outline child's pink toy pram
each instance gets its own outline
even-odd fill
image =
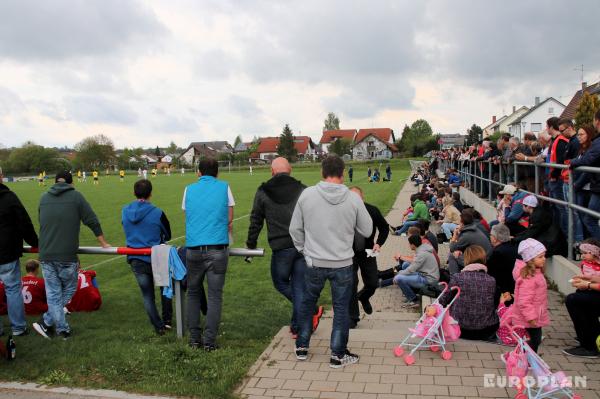
[[[580,395],[575,394],[572,389],[572,381],[561,371],[553,373],[541,357],[531,349],[525,338],[513,330],[516,328],[511,327],[511,331],[517,342],[517,344],[514,350],[503,355],[506,365],[507,377],[519,379],[516,385],[518,392],[515,398],[520,399],[565,398],[580,399]],[[526,378],[530,370],[534,379],[528,382]],[[530,383],[535,380],[534,384]]]
[[[409,333],[398,346],[394,348],[394,355],[398,357],[402,356],[405,352],[405,348],[412,348],[410,352],[404,357],[404,361],[407,365],[411,365],[415,363],[414,353],[420,348],[427,345],[431,351],[436,352],[441,350],[441,357],[445,360],[450,360],[452,357],[452,353],[446,349],[446,343],[457,340],[460,335],[460,328],[456,322],[449,314],[450,307],[460,295],[460,288],[456,286],[449,288],[447,283],[441,282],[439,283],[445,287],[442,292],[430,306],[437,308],[435,316],[428,316],[425,312],[417,322],[415,328],[409,329]],[[440,304],[439,299],[449,291],[457,291],[454,297],[445,308]],[[411,341],[418,337],[418,343],[411,343]]]

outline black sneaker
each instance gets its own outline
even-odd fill
[[[211,352],[219,349],[219,346],[215,344],[207,344],[203,345],[204,352]]]
[[[165,327],[161,328],[155,330],[157,335],[162,336],[164,336],[166,332],[167,331]]]
[[[361,302],[363,309],[364,310],[366,314],[372,314],[373,311],[372,306],[370,303],[369,299],[360,299],[359,297],[359,301]]]
[[[359,360],[359,356],[350,352],[346,348],[345,354],[340,357],[336,355],[332,355],[330,358],[330,368],[341,368],[347,365],[357,363]]]
[[[202,345],[202,343],[201,342],[193,341],[188,344],[190,348],[195,349],[199,349]]]
[[[295,349],[295,353],[297,360],[299,360],[303,361],[307,359],[308,352],[308,348],[302,347],[298,347]]]
[[[594,359],[599,358],[600,353],[597,351],[592,351],[582,347],[574,347],[568,349],[562,350],[563,353],[569,356],[584,358]]]
[[[19,332],[13,332],[12,336],[25,336],[29,335],[29,330],[30,329],[26,328],[25,329]]]
[[[58,335],[62,337],[62,339],[66,341],[67,340],[71,338],[71,332],[69,331],[63,331],[58,334]]]
[[[50,335],[50,327],[45,324],[42,318],[40,321],[33,323],[33,329],[39,334],[43,337],[47,339],[51,339]]]

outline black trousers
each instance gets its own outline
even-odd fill
[[[568,311],[574,325],[575,331],[582,347],[588,350],[597,351],[596,340],[600,333],[600,323],[598,319],[600,316],[600,292],[591,290],[579,290],[574,293],[568,295],[565,302]]]
[[[495,334],[499,327],[499,324],[495,324],[478,330],[473,330],[465,329],[461,327],[461,331],[460,338],[470,340],[488,340],[494,338]]]
[[[355,256],[353,259],[353,289],[350,304],[350,320],[359,321],[360,319],[360,315],[358,303],[359,299],[364,300],[368,299],[374,294],[378,284],[378,275],[377,262],[375,257]],[[357,292],[358,288],[358,270],[360,270],[364,286],[361,290]]]
[[[530,336],[530,340],[528,342],[529,346],[537,353],[542,340],[542,330],[541,326],[536,328],[526,328],[526,330]]]

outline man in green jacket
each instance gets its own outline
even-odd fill
[[[413,212],[406,220],[403,225],[393,228],[395,235],[401,235],[406,233],[410,227],[418,224],[418,220],[421,219],[430,220],[430,216],[429,211],[427,206],[423,200],[420,193],[416,193],[411,196],[411,203],[413,208]]]
[[[57,335],[66,340],[71,336],[70,328],[66,320],[63,308],[70,300],[77,288],[78,276],[78,256],[80,225],[81,221],[92,230],[102,247],[110,247],[104,238],[100,224],[90,205],[80,193],[75,190],[72,184],[72,174],[66,170],[56,175],[56,183],[42,196],[39,206],[40,235],[39,240],[39,256],[44,276],[48,308],[39,321],[33,324],[34,330],[45,338],[50,339],[50,329],[54,326]]]

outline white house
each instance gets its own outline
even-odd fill
[[[498,120],[496,116],[492,116],[492,123],[483,128],[483,138],[486,138],[496,132],[500,130],[500,126],[503,121],[509,116],[505,115],[500,118]]]
[[[356,135],[353,150],[353,158],[358,160],[369,159],[391,159],[398,151],[398,150],[394,143],[395,139],[393,130],[389,128],[373,128],[369,129],[360,129]]]
[[[546,120],[552,117],[559,117],[565,109],[565,105],[552,97],[550,97],[540,103],[539,97],[536,97],[534,106],[518,118],[513,121],[509,126],[509,132],[515,136],[522,140],[524,133],[529,132],[537,133],[542,131],[546,125]]]

